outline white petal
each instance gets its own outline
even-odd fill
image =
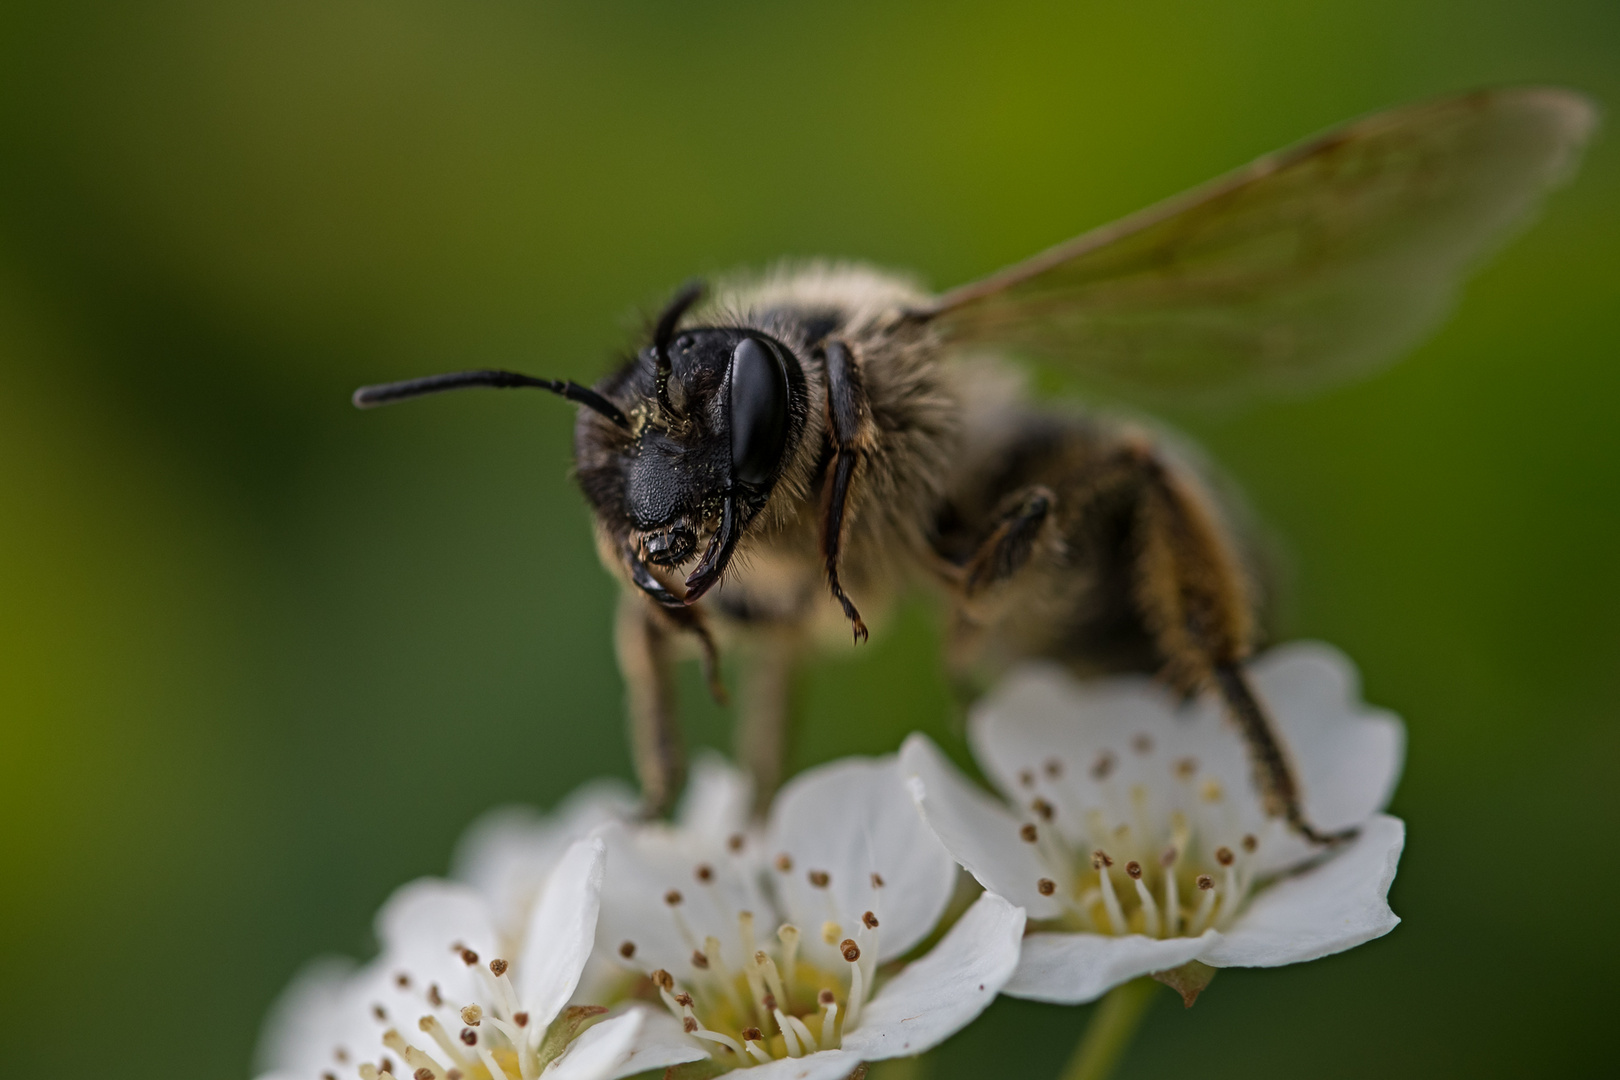
[[[993,1000],[1017,965],[1025,922],[1024,910],[991,893],[984,893],[929,953],[913,962],[880,989],[858,1018],[856,1029],[844,1033],[843,1047],[869,1061],[918,1054],[940,1043],[975,1019]]]
[[[1404,843],[1404,824],[1398,819],[1380,813],[1365,824],[1359,837],[1324,863],[1263,889],[1227,932],[1219,935],[1197,958],[1214,966],[1268,967],[1306,961],[1339,952],[1388,933],[1400,921],[1386,902]]]
[[[928,825],[954,858],[985,887],[1024,907],[1032,919],[1056,918],[1063,910],[1053,898],[1039,894],[1037,882],[1050,875],[1034,846],[1019,839],[1022,823],[999,801],[973,786],[926,736],[913,733],[900,751],[901,770],[911,779],[913,795]]]
[[[678,827],[718,839],[724,839],[736,833],[746,832],[753,801],[753,785],[750,777],[716,752],[705,752],[698,755],[694,762],[688,784],[675,817]]]
[[[735,857],[726,850],[723,838],[696,837],[667,825],[651,824],[636,827],[608,826],[601,833],[608,847],[598,953],[616,967],[620,943],[630,941],[636,946],[631,968],[642,973],[661,966],[683,981],[695,974],[689,959],[707,936],[713,935],[736,950],[739,910],[755,912],[762,935],[775,932],[774,908],[760,890],[753,856]],[[695,871],[700,864],[712,868],[709,883],[699,883]],[[683,898],[677,910],[666,904],[665,895],[674,890]],[[722,956],[724,963],[740,965],[741,955]],[[693,937],[689,940],[680,928],[683,922]]]
[[[1024,938],[1021,960],[1015,973],[1002,990],[1009,996],[1062,1004],[1077,1004],[1094,1000],[1113,987],[1138,976],[1178,966],[1199,956],[1206,944],[1204,938],[1175,938],[1158,940],[1139,935],[1114,937],[1090,933],[1035,933]]]
[[[305,1072],[315,1074],[332,1061],[333,1047],[344,1042],[347,1035],[344,1012],[354,994],[356,964],[347,958],[323,957],[306,964],[278,997],[266,1016],[255,1057],[260,1071]]]
[[[1354,825],[1386,806],[1400,775],[1405,749],[1404,728],[1394,714],[1368,707],[1360,701],[1358,676],[1351,661],[1327,644],[1305,641],[1280,647],[1265,653],[1250,666],[1256,690],[1268,707],[1292,755],[1301,781],[1307,815],[1318,827],[1330,830]]]
[[[621,1074],[620,1069],[627,1060],[637,1038],[644,1019],[643,1012],[633,1011],[620,1016],[604,1020],[589,1028],[571,1042],[565,1052],[549,1064],[542,1076],[551,1080],[607,1080]]]
[[[531,1023],[548,1026],[573,992],[588,959],[595,936],[604,871],[605,845],[601,839],[589,838],[572,844],[549,878],[530,918],[522,955],[513,975],[521,1001],[531,1015]]]
[[[738,1071],[736,1075],[752,1080],[844,1080],[861,1064],[861,1058],[845,1050],[828,1050],[810,1054],[800,1058],[785,1058]]]
[[[529,910],[552,867],[572,843],[606,822],[633,818],[639,804],[631,788],[620,780],[596,780],[580,786],[548,814],[527,806],[506,806],[489,811],[471,825],[456,844],[450,877],[474,886],[487,898],[503,936],[513,940],[521,934]]]
[[[436,982],[449,1000],[473,1000],[483,986],[477,974],[452,951],[452,946],[460,944],[478,953],[481,964],[500,956],[497,934],[489,910],[480,894],[473,887],[439,879],[423,878],[398,888],[376,916],[376,933],[382,948],[380,955],[399,970],[408,973],[419,985]]]
[[[957,873],[955,862],[922,818],[892,756],[879,759],[845,759],[800,774],[783,789],[773,805],[767,841],[769,853],[786,852],[794,859],[792,872],[774,876],[789,916],[805,928],[818,927],[828,916],[828,895],[847,932],[856,927],[863,911],[872,910],[881,922],[878,956],[879,962],[904,954],[933,930],[952,894]],[[811,887],[806,874],[813,871],[829,873],[831,881],[826,889]],[[883,887],[874,887],[873,874],[881,875]]]
[[[635,1038],[625,1058],[613,1072],[610,1080],[693,1061],[699,1061],[709,1056],[706,1050],[695,1040],[684,1034],[681,1023],[665,1010],[636,1004],[629,1009],[642,1018]]]

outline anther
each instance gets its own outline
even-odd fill
[[[521,1028],[526,1027],[530,1018],[530,1014],[525,1011],[514,1012],[512,1018],[515,1024]]]
[[[875,889],[884,887],[884,880],[878,872],[873,872],[870,876],[872,887]]]
[[[778,871],[782,873],[786,873],[791,872],[793,865],[793,861],[790,855],[784,852],[778,855],[775,860],[775,866]]]
[[[777,999],[773,993],[768,992],[763,995],[762,1002],[767,1012],[774,1012],[777,1007]]]
[[[689,1034],[695,1032],[699,1026],[697,1020],[691,1016],[683,1017],[683,1031]]]
[[[436,1007],[443,1007],[444,1001],[437,983],[431,983],[428,988],[427,999],[432,1006]]]
[[[862,921],[865,926],[870,929],[876,929],[879,925],[879,920],[872,911],[868,910],[862,914]]]
[[[1031,804],[1031,809],[1040,817],[1047,822],[1051,821],[1055,813],[1055,808],[1048,801],[1043,798],[1036,798]]]
[[[1214,883],[1213,878],[1209,875],[1199,875],[1196,880],[1197,887],[1201,890],[1209,890],[1214,888]]]
[[[667,905],[673,907],[680,905],[683,899],[683,895],[679,890],[671,889],[664,895],[664,900]]]
[[[477,964],[479,958],[476,952],[468,948],[463,947],[460,951],[460,957],[466,966],[470,967]]]
[[[1137,753],[1145,755],[1152,752],[1154,742],[1151,736],[1144,734],[1139,734],[1132,739],[1132,747]]]
[[[1140,880],[1142,876],[1143,870],[1141,865],[1138,861],[1132,860],[1126,864],[1125,870],[1128,876],[1134,880]]]
[[[1173,767],[1175,775],[1179,778],[1185,780],[1191,779],[1198,772],[1198,761],[1190,756],[1176,761]]]
[[[1019,835],[1023,841],[1030,843],[1035,843],[1038,838],[1038,834],[1037,827],[1033,824],[1025,824],[1021,827]]]
[[[714,873],[712,867],[707,864],[700,864],[695,869],[694,873],[696,880],[702,883],[708,883],[713,879]]]
[[[753,1026],[743,1029],[742,1036],[745,1041],[760,1041],[764,1035],[759,1028]]]
[[[666,970],[661,968],[653,971],[649,976],[652,982],[660,988],[667,991],[673,991],[674,985],[674,981],[672,975]]]
[[[1062,762],[1058,759],[1054,757],[1047,760],[1044,767],[1047,776],[1054,780],[1058,779],[1061,775],[1063,769]]]
[[[826,888],[830,882],[830,875],[825,871],[813,870],[808,872],[808,880],[813,887],[820,888]]]
[[[694,967],[701,970],[707,970],[710,965],[708,956],[701,950],[694,950],[691,957],[691,962]]]
[[[861,953],[859,947],[853,939],[846,938],[840,944],[839,948],[844,959],[849,962],[853,963],[859,960]]]
[[[1092,767],[1091,774],[1094,779],[1101,780],[1106,779],[1114,770],[1116,763],[1116,758],[1112,752],[1106,751],[1099,754]]]
[[[408,989],[411,984],[410,976],[406,972],[401,972],[395,975],[395,985],[401,989]]]
[[[824,1006],[834,1004],[836,999],[834,992],[830,989],[825,988],[819,991],[818,998],[818,1003]]]
[[[459,1034],[460,1041],[468,1046],[475,1046],[478,1041],[478,1033],[469,1027],[464,1027]]]
[[[1161,854],[1159,860],[1162,866],[1166,868],[1172,867],[1178,859],[1178,849],[1174,846],[1169,846]]]
[[[1256,837],[1252,834],[1247,834],[1242,838],[1241,845],[1246,853],[1252,853],[1257,849],[1258,841]]]
[[[1219,802],[1225,793],[1221,784],[1212,777],[1204,781],[1200,788],[1200,797],[1206,802],[1212,803]]]
[[[1035,776],[1032,770],[1025,769],[1020,771],[1019,776],[1019,781],[1022,786],[1027,787],[1033,787],[1035,784]]]
[[[491,960],[488,966],[492,973],[497,977],[503,976],[509,967],[508,962],[503,959],[497,958]]]
[[[1225,846],[1222,846],[1216,849],[1215,856],[1216,860],[1221,866],[1226,867],[1231,866],[1235,860],[1235,856],[1231,849]]]
[[[1040,894],[1044,896],[1050,896],[1054,894],[1056,890],[1056,886],[1055,882],[1047,878],[1041,878],[1037,883],[1037,888]]]
[[[373,1004],[372,1009],[374,1017],[380,1022],[386,1022],[387,1018],[387,1013],[383,1006],[379,1004]]]
[[[829,920],[825,922],[822,927],[822,938],[825,943],[829,945],[835,945],[842,935],[842,928],[837,922]]]
[[[1114,860],[1104,851],[1099,849],[1092,852],[1092,865],[1093,869],[1100,870],[1106,867],[1112,867]]]
[[[426,1067],[422,1067],[415,1070],[413,1074],[413,1080],[434,1080],[435,1075],[433,1071]]]
[[[727,843],[728,850],[735,854],[741,852],[745,844],[745,838],[743,834],[739,833],[734,833],[728,838]]]
[[[676,1003],[684,1007],[691,1007],[694,1003],[692,996],[684,991],[673,995]]]
[[[633,941],[625,940],[619,947],[618,951],[620,956],[626,960],[632,959],[636,951],[636,946]]]
[[[460,1011],[460,1015],[464,1023],[474,1028],[480,1024],[483,1013],[482,1009],[478,1004],[474,1003],[464,1007]]]

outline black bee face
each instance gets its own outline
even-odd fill
[[[579,481],[604,528],[619,544],[633,580],[658,601],[672,605],[691,603],[719,581],[744,530],[763,507],[804,432],[808,396],[801,366],[787,345],[755,329],[701,327],[682,330],[664,343],[649,346],[595,389],[622,409],[629,423],[622,427],[589,412],[582,413],[575,433]],[[701,559],[686,580],[686,596],[678,598],[654,577],[648,565],[678,569],[699,555]]]

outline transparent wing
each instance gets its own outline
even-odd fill
[[[1050,362],[1072,377],[1142,397],[1224,397],[1250,390],[1291,392],[1346,378],[1391,361],[1443,318],[1465,272],[1530,217],[1543,194],[1570,174],[1598,116],[1592,103],[1576,93],[1548,87],[1485,91],[1382,112],[1256,161],[1236,172],[943,296],[922,313],[955,345],[994,344]]]

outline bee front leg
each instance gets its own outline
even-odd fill
[[[839,572],[849,494],[860,459],[870,448],[871,439],[869,409],[858,366],[851,350],[841,341],[829,340],[821,350],[826,370],[828,426],[833,455],[823,495],[821,543],[828,586],[850,622],[855,640],[863,643],[868,637],[868,631],[857,609],[842,588]]]
[[[686,762],[676,709],[675,685],[670,652],[672,630],[663,614],[642,597],[627,592],[621,596],[616,617],[615,644],[620,669],[626,683],[630,741],[636,774],[641,787],[644,813],[651,818],[667,815],[685,782]]]

